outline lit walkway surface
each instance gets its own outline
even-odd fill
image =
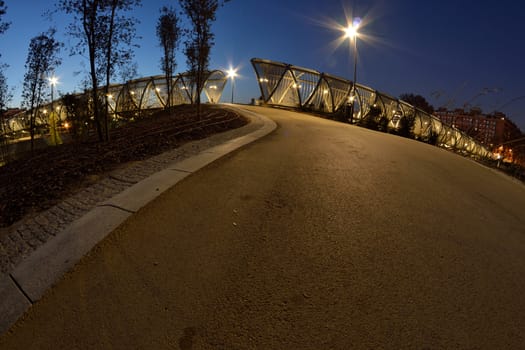
[[[255,112],[269,116],[279,124],[276,131],[190,175],[127,220],[91,252],[26,314],[0,341],[0,349],[108,349],[412,349],[518,349],[525,343],[525,186],[490,169],[436,147],[395,136],[286,111],[252,107]]]

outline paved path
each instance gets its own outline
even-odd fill
[[[91,252],[16,325],[0,341],[1,349],[113,348],[188,349],[519,349],[525,344],[525,232],[525,187],[509,178],[451,153],[420,143],[351,126],[279,110],[254,109],[273,118],[280,126],[274,133],[214,163],[188,177],[127,220]]]

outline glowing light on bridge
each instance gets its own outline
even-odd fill
[[[167,97],[166,80],[163,75],[159,75],[131,80],[123,84],[110,85],[108,93],[99,95],[101,99],[107,100],[112,118],[117,119],[126,118],[132,115],[140,115],[140,111],[164,108],[167,104]],[[183,73],[173,77],[171,89],[172,93],[171,100],[171,105],[190,104],[195,102],[197,92],[193,79],[189,73]],[[226,74],[220,70],[213,70],[208,73],[204,86],[200,92],[205,94],[209,103],[218,103],[223,92],[227,79]],[[36,123],[46,124],[52,111],[57,110],[59,119],[64,122],[66,118],[66,109],[62,107],[62,101],[56,100],[39,108],[40,117]],[[5,130],[1,129],[0,133],[11,134],[25,129],[25,111],[10,118],[5,124]],[[52,76],[47,79],[53,96],[55,86],[60,83],[58,77]],[[87,103],[93,103],[92,97],[87,97]],[[80,93],[75,95],[80,98],[84,94]],[[99,88],[103,90],[104,86]]]

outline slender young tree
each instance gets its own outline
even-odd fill
[[[7,130],[4,117],[4,113],[6,112],[7,106],[11,100],[13,96],[12,90],[9,89],[6,78],[1,67],[6,65],[0,65],[0,160],[5,160],[8,153],[8,145],[6,136]]]
[[[4,74],[3,69],[6,65],[0,64],[0,116],[4,116],[3,115],[10,101],[12,100],[13,96],[12,90],[10,90],[8,85],[7,83],[7,79]],[[3,122],[3,119],[0,120]],[[2,126],[3,128],[3,124],[2,122]]]
[[[5,22],[1,20],[2,18],[6,13],[7,12],[7,8],[4,1],[2,0],[0,0],[0,34],[2,34],[9,28],[10,24],[10,22]]]
[[[135,25],[138,21],[131,17],[125,15],[125,13],[130,11],[141,4],[141,0],[106,0],[105,9],[106,29],[107,31],[106,42],[102,44],[105,49],[105,54],[101,57],[105,59],[99,64],[105,69],[105,87],[104,91],[105,101],[105,111],[104,115],[105,133],[106,140],[109,140],[109,88],[111,78],[115,76],[116,71],[115,67],[122,67],[130,63],[134,55],[132,48],[134,38],[136,37]]]
[[[135,62],[131,62],[123,66],[119,70],[119,78],[120,80],[123,84],[130,80],[132,80],[136,78],[138,74],[138,64]]]
[[[399,99],[400,99],[428,113],[432,114],[434,111],[434,107],[428,103],[428,102],[423,96],[414,94],[412,93],[405,93],[400,95]]]
[[[30,118],[31,152],[34,150],[35,121],[37,110],[44,98],[44,88],[47,84],[47,79],[55,68],[61,64],[61,60],[58,55],[63,44],[55,39],[56,30],[52,28],[31,39],[29,46],[28,54],[25,66],[26,72],[24,76],[23,91],[23,97],[24,103],[29,110]]]
[[[8,83],[7,85],[7,80],[3,72],[3,68],[7,65],[0,65],[0,113],[3,114],[3,113],[6,109],[13,96],[12,92],[9,88]]]
[[[128,64],[133,55],[131,44],[136,36],[134,25],[137,21],[124,14],[141,4],[141,0],[58,0],[57,9],[73,16],[73,19],[68,28],[72,36],[79,40],[72,53],[83,55],[87,54],[89,62],[89,71],[91,87],[91,97],[93,105],[93,115],[99,140],[102,141],[108,137],[108,122],[107,113],[104,113],[104,129],[102,123],[102,115],[99,101],[105,101],[106,111],[108,107],[107,98],[110,79],[116,72],[116,68]],[[103,92],[105,96],[101,96],[99,86],[101,81],[106,81],[106,87]]]
[[[89,62],[89,72],[91,87],[91,98],[93,106],[97,106],[98,97],[99,75],[96,68],[96,58],[100,51],[97,44],[100,41],[98,27],[97,25],[101,10],[101,5],[99,0],[59,0],[57,4],[57,8],[62,11],[73,16],[73,20],[68,27],[69,33],[79,41],[72,49],[72,54],[77,54],[84,55],[87,51],[87,55]],[[103,135],[100,117],[100,112],[98,108],[93,108],[93,116],[96,129],[99,140],[103,141]]]
[[[86,99],[87,94],[67,94],[62,97],[61,102],[65,109],[66,120],[70,128],[70,133],[75,141],[80,141],[83,137],[88,135],[88,131],[85,125],[89,123],[89,105],[87,97]]]
[[[200,107],[201,100],[200,95],[203,88],[208,70],[211,49],[214,44],[214,35],[211,29],[211,24],[215,21],[217,8],[230,0],[179,0],[182,11],[188,19],[191,27],[186,30],[185,53],[189,70],[193,80],[191,98],[195,98],[195,103]]]
[[[6,133],[4,116],[5,110],[8,104],[12,98],[12,91],[10,91],[7,84],[7,80],[4,74],[4,69],[8,66],[4,64],[0,64],[0,132],[3,134],[0,137],[2,145],[2,153],[7,153],[7,144],[5,136]],[[2,21],[2,17],[6,14],[7,8],[3,0],[0,0],[0,34],[2,34],[9,28],[10,24],[9,22]]]
[[[6,78],[3,72],[7,65],[3,64],[0,64],[0,107],[1,121],[0,119],[2,131],[4,131],[3,114],[8,103],[12,97],[8,87]],[[3,0],[0,0],[0,34],[3,34],[9,27],[10,23],[2,21],[2,17],[6,14],[7,8]]]
[[[171,108],[172,96],[172,80],[176,67],[176,53],[180,39],[180,32],[179,21],[175,11],[173,9],[164,6],[161,10],[161,14],[157,22],[156,33],[161,47],[163,51],[163,55],[161,59],[161,68],[165,75],[167,91],[167,101],[165,107],[167,109]]]

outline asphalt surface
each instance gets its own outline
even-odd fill
[[[17,349],[263,349],[521,349],[525,344],[525,187],[506,176],[444,150],[418,142],[292,112],[253,107],[254,111],[269,116],[278,123],[277,131],[213,163],[185,179],[139,211],[107,237],[33,307],[9,332],[0,338],[0,349]]]

